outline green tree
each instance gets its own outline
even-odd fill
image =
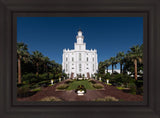
[[[114,64],[116,68],[117,61],[115,57],[111,57],[109,60],[110,64],[111,62],[112,68],[112,75],[114,70]]]
[[[107,74],[108,72],[108,68],[111,64],[109,60],[105,60],[104,63],[105,66],[107,70]]]
[[[27,45],[21,42],[20,42],[18,43],[17,44],[17,51],[18,65],[18,82],[20,85],[21,81],[21,60],[24,59],[25,60],[28,56],[29,58],[29,55]]]
[[[63,75],[67,76],[63,73],[62,72],[62,65],[57,63],[53,60],[51,61],[52,71],[52,72],[54,76],[55,79],[57,79]]]
[[[131,47],[129,52],[128,50],[128,56],[130,60],[134,63],[134,71],[135,77],[134,75],[136,81],[137,79],[137,62],[138,60],[141,64],[142,63],[143,49],[139,47],[141,46],[138,45]]]
[[[42,58],[44,69],[43,68],[44,72],[48,72],[48,67],[50,63],[51,63],[49,58],[47,57],[42,57]]]
[[[98,72],[100,75],[104,75],[105,73],[105,63],[103,62],[99,62],[98,67]]]
[[[124,60],[124,56],[125,56],[124,52],[121,52],[117,53],[116,57],[118,62],[120,63],[120,73],[122,73],[122,67]]]
[[[36,66],[37,72],[36,70],[36,75],[39,76],[39,66],[42,61],[43,55],[41,52],[37,51],[33,51],[32,60],[33,62]]]

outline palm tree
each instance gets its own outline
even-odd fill
[[[105,65],[107,69],[107,74],[108,72],[108,68],[110,65],[111,64],[109,60],[105,60],[104,62],[104,66]]]
[[[114,70],[114,64],[116,68],[116,66],[117,62],[115,57],[111,57],[109,60],[110,64],[111,62],[112,68],[112,75]]]
[[[47,57],[42,57],[42,59],[44,66],[44,72],[48,72],[48,64],[50,64],[50,59]]]
[[[33,63],[35,63],[37,70],[36,74],[38,77],[39,73],[39,65],[41,61],[42,63],[43,54],[42,53],[38,51],[34,51],[32,57]]]
[[[104,62],[99,62],[98,67],[98,73],[103,75],[105,72],[105,66]]]
[[[18,82],[20,85],[21,81],[21,60],[24,59],[29,56],[27,45],[21,42],[19,43],[17,43],[17,51],[18,65]]]
[[[51,63],[52,69],[53,71],[53,67],[54,67],[56,63],[53,59],[51,62],[50,60]]]
[[[124,60],[124,56],[125,56],[124,52],[121,52],[117,53],[116,57],[118,62],[120,63],[120,73],[122,73],[122,67]]]
[[[143,49],[139,47],[141,46],[138,45],[131,47],[129,52],[128,50],[128,55],[130,59],[134,62],[134,67],[135,65],[134,69],[135,75],[135,80],[137,80],[137,62],[138,60],[141,64],[142,63]]]
[[[49,79],[49,74],[48,67],[49,69],[49,64],[51,64],[50,59],[47,57],[42,57],[42,59],[44,67],[44,72],[48,73],[47,74],[47,78]]]

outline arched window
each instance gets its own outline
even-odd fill
[[[79,61],[81,61],[81,53],[79,53]]]
[[[68,65],[66,63],[66,73],[68,70]]]
[[[79,72],[81,72],[81,64],[79,64]]]
[[[88,61],[88,56],[87,58],[87,63]]]
[[[93,72],[94,70],[94,63],[93,65]]]

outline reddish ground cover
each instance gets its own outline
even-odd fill
[[[143,96],[139,95],[133,95],[129,93],[126,93],[121,90],[118,90],[116,87],[103,84],[105,86],[104,89],[105,90],[87,90],[86,94],[83,96],[78,96],[75,92],[74,90],[66,91],[56,91],[56,86],[62,83],[64,83],[64,81],[62,82],[56,84],[56,85],[41,89],[43,90],[42,91],[38,92],[34,95],[29,97],[23,98],[17,98],[18,101],[38,101],[45,97],[50,96],[54,96],[61,99],[65,101],[91,101],[98,98],[103,98],[107,96],[111,96],[116,98],[119,99],[126,101],[143,101]],[[97,82],[99,82],[98,80]]]

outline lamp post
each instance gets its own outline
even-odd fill
[[[51,85],[53,85],[54,80],[52,78],[51,81]]]

